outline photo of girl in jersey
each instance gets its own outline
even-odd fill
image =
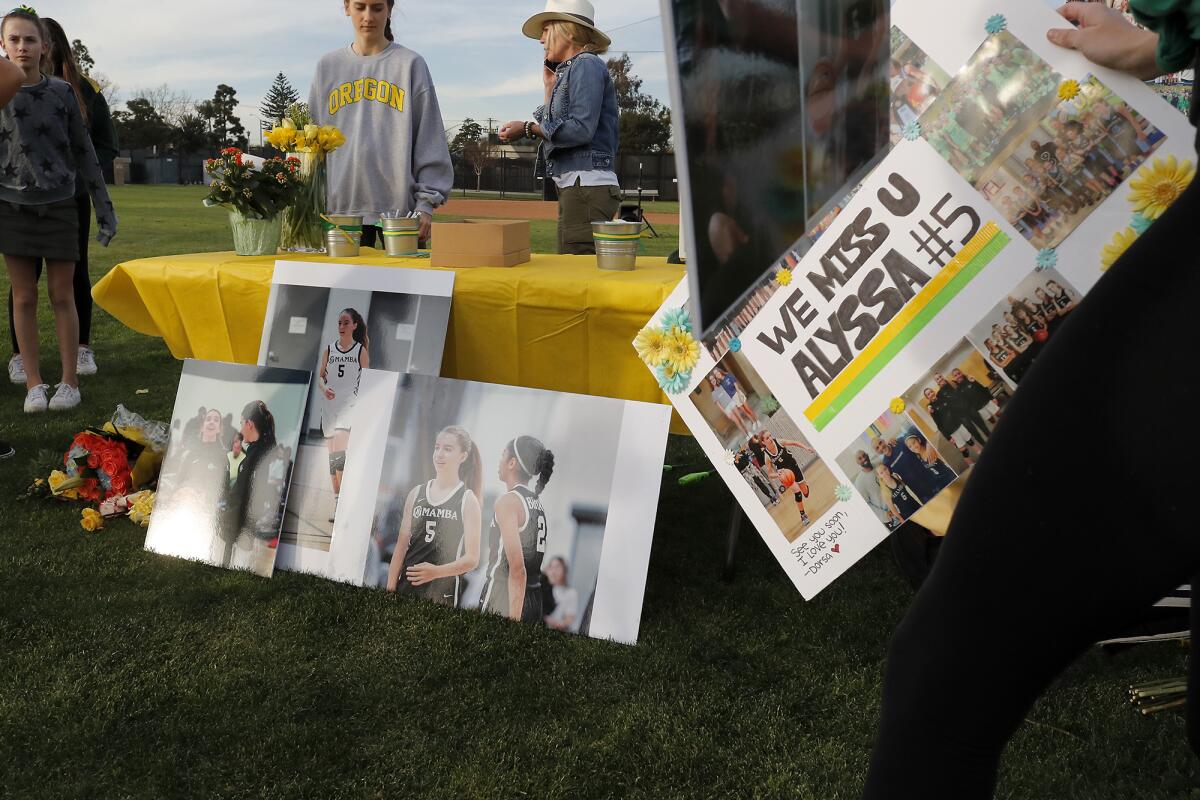
[[[497,475],[507,491],[496,500],[488,537],[488,561],[490,565],[480,605],[481,610],[505,616],[516,621],[543,623],[542,566],[549,534],[541,497],[554,471],[555,455],[536,437],[520,434],[507,445],[501,455]]]
[[[322,574],[320,565],[332,558],[334,531],[354,435],[352,431],[363,369],[436,374],[440,368],[453,281],[446,281],[445,295],[432,293],[429,281],[407,269],[281,263],[276,266],[260,350],[259,363],[313,370],[314,381],[296,464],[296,474],[284,522],[279,561],[284,570],[299,567]]]
[[[329,468],[333,492],[334,511],[329,518],[330,523],[334,521],[346,459],[346,452],[350,439],[351,424],[362,370],[370,368],[369,353],[369,339],[366,322],[358,311],[347,307],[340,312],[337,323],[338,337],[324,347],[318,374],[324,402],[322,407],[321,426],[329,452]]]
[[[742,476],[760,502],[768,511],[787,540],[794,541],[831,508],[835,500],[836,479],[788,414],[782,410],[759,374],[742,354],[728,352],[691,394],[692,401],[727,452],[727,459]]]
[[[439,432],[432,448],[433,478],[412,488],[407,497],[387,578],[387,591],[424,598],[439,604],[458,607],[462,576],[478,567],[481,547],[481,510],[479,498],[482,485],[482,461],[478,448],[466,430],[458,426],[449,426]]]
[[[311,372],[186,360],[180,381],[171,426],[172,433],[161,471],[155,507],[145,545],[148,550],[269,577],[273,571],[295,451],[310,387]]]
[[[657,497],[669,417],[666,408],[611,399],[413,375],[401,375],[389,410],[376,409],[377,396],[364,400],[374,417],[386,418],[386,439],[371,486],[346,484],[341,499],[349,520],[363,518],[363,529],[339,529],[338,537],[361,536],[368,541],[363,584],[455,607],[542,626],[551,618],[559,631],[628,639],[640,619],[641,596],[628,590],[647,567],[655,511],[646,504]],[[662,420],[662,438],[632,434],[647,412]],[[361,514],[364,505],[374,511],[370,517]],[[360,417],[358,437],[367,424]]]
[[[1015,388],[1042,349],[1074,309],[1083,296],[1055,269],[1033,271],[1015,287],[968,332],[967,338],[983,356],[991,370],[1000,375],[1011,388]]]
[[[959,472],[920,426],[906,415],[886,411],[869,428],[853,440],[837,459],[837,463],[851,479],[851,484],[881,522],[890,529],[895,529],[915,514],[945,488],[957,479]]]
[[[974,464],[1003,413],[1004,408],[1011,396],[1010,388],[997,371],[969,341],[960,340],[949,352],[935,362],[928,371],[900,396],[906,404],[905,413],[917,428],[918,442],[909,441],[908,446],[925,460],[931,472],[940,472],[933,456],[942,459],[954,475],[940,484],[947,485]]]

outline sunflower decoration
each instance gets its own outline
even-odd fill
[[[907,408],[906,401],[901,397],[896,397],[889,403],[889,408],[893,414],[902,414]]]
[[[640,358],[650,367],[656,367],[665,360],[667,351],[667,334],[662,328],[655,326],[648,326],[640,331],[634,341],[634,346]]]
[[[1196,169],[1194,162],[1187,160],[1181,161],[1173,155],[1164,159],[1155,157],[1151,164],[1143,166],[1130,181],[1131,191],[1128,198],[1135,212],[1150,220],[1157,220],[1166,210],[1183,192],[1195,177]]]
[[[679,328],[672,328],[666,335],[666,354],[665,361],[678,373],[686,373],[689,379],[692,371],[699,361],[700,355],[699,344],[690,333]]]
[[[785,287],[791,284],[793,279],[793,274],[791,270],[785,267],[780,267],[776,273],[775,280],[778,285]]]
[[[1068,102],[1079,96],[1081,89],[1079,82],[1073,79],[1067,79],[1060,84],[1058,90],[1058,97],[1061,101]]]
[[[1101,254],[1101,271],[1107,271],[1119,259],[1139,236],[1132,228],[1127,228],[1115,234],[1113,240],[1103,247]]]

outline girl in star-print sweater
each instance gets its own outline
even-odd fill
[[[13,322],[27,377],[24,410],[28,413],[72,408],[80,403],[77,374],[78,326],[72,283],[78,252],[78,220],[74,197],[77,173],[91,196],[98,226],[97,240],[106,246],[116,232],[117,222],[74,90],[65,81],[41,74],[40,63],[49,46],[41,20],[32,12],[22,8],[6,14],[0,24],[0,42],[7,57],[24,73],[23,85],[15,99],[0,111],[0,248],[12,286],[14,306]],[[36,265],[39,259],[44,259],[62,366],[62,378],[52,399],[40,373],[36,316],[38,292]]]

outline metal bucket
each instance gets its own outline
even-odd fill
[[[607,221],[592,223],[593,234],[597,257],[597,264],[600,269],[629,271],[634,270],[642,233],[646,226],[642,222]]]
[[[396,257],[415,256],[418,252],[418,239],[421,220],[417,218],[381,218],[382,235],[388,257]]]
[[[358,257],[360,253],[361,232],[352,232],[339,228],[333,228],[325,231],[326,247],[328,256],[336,258],[353,257]]]

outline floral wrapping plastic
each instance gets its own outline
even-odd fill
[[[240,256],[274,255],[279,247],[282,230],[282,216],[277,216],[271,220],[249,219],[233,210],[230,214],[230,220],[235,252]]]

